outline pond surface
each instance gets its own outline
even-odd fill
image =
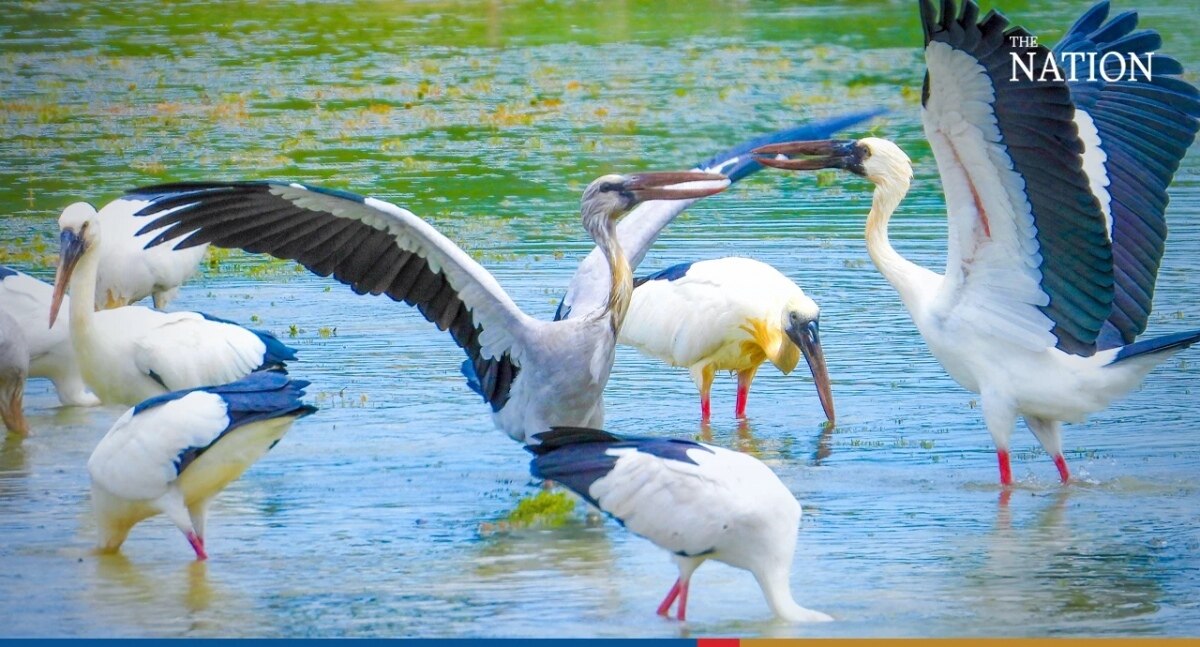
[[[1015,493],[1002,502],[993,448],[973,396],[951,381],[928,353],[898,299],[870,264],[861,236],[870,187],[858,180],[764,173],[692,209],[666,232],[642,268],[739,253],[769,262],[800,283],[818,302],[840,424],[828,434],[809,378],[763,369],[755,383],[745,425],[733,419],[735,379],[717,380],[712,428],[699,427],[697,397],[688,376],[622,349],[607,393],[609,430],[621,433],[697,436],[753,453],[771,465],[806,508],[792,581],[800,603],[836,616],[835,623],[792,627],[774,623],[749,573],[707,564],[695,577],[687,626],[655,617],[653,609],[676,575],[666,553],[609,522],[595,526],[579,510],[564,527],[492,531],[522,497],[535,493],[525,452],[499,432],[457,372],[462,352],[414,311],[388,300],[366,298],[284,263],[224,254],[173,303],[270,328],[301,351],[292,374],[311,381],[310,398],[322,408],[214,502],[207,563],[195,563],[183,537],[162,517],[141,524],[118,556],[95,557],[85,461],[121,408],[61,409],[46,381],[31,381],[26,401],[35,437],[0,447],[0,633],[12,636],[508,636],[1200,634],[1200,505],[1196,350],[1172,358],[1125,401],[1066,432],[1067,458],[1079,480],[1061,488],[1052,464],[1022,427],[1014,437]],[[944,264],[945,217],[935,165],[919,129],[920,31],[914,2],[654,2],[573,3],[395,2],[85,3],[33,1],[0,5],[0,261],[49,279],[56,252],[56,216],[72,200],[104,203],[129,187],[170,180],[288,178],[370,193],[422,214],[483,261],[526,311],[548,319],[588,243],[577,221],[579,192],[592,178],[609,171],[683,168],[744,139],[816,117],[881,105],[892,111],[872,127],[901,144],[917,163],[917,183],[891,228],[898,250],[933,269]],[[1192,152],[1172,186],[1172,232],[1158,285],[1152,335],[1194,328],[1200,320],[1200,296],[1193,286],[1200,260],[1200,157]],[[1165,50],[1200,70],[1199,18],[1190,4],[1140,0],[1144,24],[1165,31]],[[1052,43],[1087,4],[1012,2],[1007,13]]]

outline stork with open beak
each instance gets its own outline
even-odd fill
[[[581,203],[582,225],[603,252],[609,272],[602,278],[609,287],[607,298],[594,304],[587,316],[553,322],[535,320],[520,309],[487,270],[430,225],[403,208],[375,198],[295,183],[263,182],[216,182],[171,184],[136,190],[130,196],[158,196],[142,215],[166,214],[150,222],[142,231],[161,230],[154,243],[185,236],[179,248],[208,243],[295,260],[322,277],[331,275],[360,294],[382,294],[417,307],[428,320],[449,333],[468,356],[463,368],[473,389],[491,405],[495,424],[516,441],[526,442],[529,435],[559,425],[599,426],[603,421],[603,390],[612,367],[617,333],[624,320],[634,286],[630,265],[615,235],[618,218],[646,200],[694,200],[721,192],[730,184],[724,175],[695,172],[652,172],[598,177],[585,189]]]
[[[934,356],[960,385],[980,394],[984,420],[997,449],[1001,484],[1011,484],[1010,437],[1020,415],[1054,461],[1064,483],[1071,477],[1062,452],[1061,421],[1079,422],[1135,389],[1154,366],[1200,340],[1200,329],[1136,341],[1146,328],[1166,231],[1167,187],[1200,126],[1200,92],[1179,78],[1182,67],[1170,57],[1155,55],[1150,76],[1138,71],[1134,82],[1027,80],[1009,75],[1011,57],[1028,53],[1041,70],[1047,58],[1077,51],[1154,51],[1161,41],[1155,31],[1136,31],[1137,15],[1129,12],[1106,22],[1108,2],[1099,3],[1080,18],[1053,52],[1040,45],[1024,49],[1031,35],[993,11],[979,21],[976,4],[964,1],[960,12],[947,0],[938,14],[931,2],[921,2],[928,69],[922,115],[926,134],[938,162],[947,204],[949,235],[946,274],[941,275],[910,262],[892,248],[887,231],[889,219],[909,189],[914,170],[908,157],[893,143],[879,138],[775,144],[756,150],[762,164],[790,170],[843,169],[868,179],[876,187],[866,227],[867,250],[878,269],[896,290]]]

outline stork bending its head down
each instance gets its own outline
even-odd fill
[[[747,258],[730,257],[679,264],[637,280],[629,315],[618,340],[674,366],[687,367],[700,392],[702,421],[711,417],[709,394],[716,371],[731,370],[739,374],[735,416],[744,418],[750,386],[760,365],[768,360],[787,375],[796,367],[801,354],[808,363],[827,421],[835,421],[833,399],[819,334],[819,307],[796,284],[770,265]]]
[[[1108,2],[1098,3],[1074,24],[1053,52],[1034,41],[995,11],[978,20],[978,7],[967,0],[956,13],[954,0],[945,0],[939,13],[930,1],[921,2],[927,66],[922,118],[943,181],[949,224],[948,259],[944,277],[910,262],[893,250],[887,235],[887,222],[908,190],[913,168],[900,148],[883,139],[787,143],[758,148],[762,164],[793,170],[841,168],[863,176],[876,185],[867,225],[867,248],[876,266],[897,291],[935,357],[958,383],[980,394],[985,422],[997,448],[1001,483],[1012,483],[1008,442],[1019,415],[1053,458],[1064,483],[1070,476],[1062,451],[1061,421],[1080,421],[1134,389],[1152,368],[1177,351],[1200,341],[1200,329],[1136,342],[1145,329],[1166,234],[1167,187],[1200,126],[1200,92],[1179,78],[1183,68],[1170,56],[1154,55],[1149,73],[1134,70],[1134,80],[1107,81],[1103,76],[1078,80],[1024,79],[1009,73],[1012,58],[1030,56],[1038,69],[1073,52],[1155,51],[1162,41],[1155,31],[1134,31],[1138,16],[1130,11],[1107,22]],[[783,161],[777,155],[815,156]]]
[[[184,248],[207,243],[296,260],[318,275],[335,277],[359,294],[382,294],[417,307],[425,317],[450,335],[468,356],[462,367],[471,387],[491,405],[495,424],[515,440],[526,441],[529,434],[559,425],[600,425],[603,420],[603,391],[612,366],[616,340],[633,289],[630,265],[616,237],[616,220],[644,201],[696,199],[721,192],[730,184],[724,175],[697,172],[603,175],[584,190],[580,211],[584,227],[603,252],[610,271],[603,279],[610,284],[609,297],[582,317],[552,322],[536,320],[522,311],[487,270],[426,222],[401,207],[374,198],[293,183],[261,182],[191,183],[158,186],[136,191],[133,195],[157,196],[143,214],[162,214],[142,231],[165,228],[153,242],[158,243],[187,235],[177,246]]]
[[[562,484],[619,521],[630,530],[672,553],[680,575],[656,611],[665,616],[677,601],[677,619],[685,621],[691,575],[704,562],[710,558],[753,573],[772,611],[781,619],[792,622],[831,621],[827,614],[804,608],[796,603],[788,586],[801,516],[801,505],[769,467],[749,455],[689,440],[623,437],[595,429],[561,428],[535,435],[538,444],[527,447],[535,456],[531,463],[532,475]]]

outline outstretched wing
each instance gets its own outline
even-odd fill
[[[1146,328],[1167,231],[1165,212],[1169,199],[1166,190],[1196,134],[1200,115],[1200,95],[1195,87],[1180,78],[1184,68],[1174,58],[1157,54],[1162,39],[1154,30],[1137,30],[1138,15],[1131,10],[1108,20],[1109,2],[1098,2],[1075,23],[1054,50],[1070,90],[1081,137],[1085,143],[1084,168],[1109,223],[1114,258],[1115,298],[1099,343],[1103,349],[1132,343]],[[1107,62],[1103,73],[1095,73],[1088,65],[1088,59]],[[1130,62],[1130,53],[1147,66],[1144,70]]]
[[[176,209],[148,224],[143,231],[167,227],[155,239],[154,244],[193,232],[177,246],[186,247],[207,243],[294,260],[320,276],[332,276],[359,294],[385,295],[414,306],[441,330],[448,330],[457,344],[465,350],[480,380],[482,394],[496,411],[506,403],[512,379],[516,376],[530,329],[538,323],[520,310],[487,270],[434,228],[410,212],[388,202],[345,192],[292,183],[264,182],[168,184],[135,190],[130,195],[161,196],[138,215],[149,215]]]
[[[1054,346],[1068,353],[1089,356],[1095,352],[1098,333],[1111,311],[1114,293],[1112,252],[1104,216],[1083,169],[1084,145],[1077,133],[1070,93],[1065,82],[1039,78],[1051,51],[1041,46],[1027,47],[1029,34],[993,11],[977,22],[978,6],[966,0],[957,13],[954,0],[943,0],[940,16],[930,0],[921,1],[927,71],[922,101],[925,132],[937,159],[948,207],[949,239],[946,278],[934,307],[972,327],[990,331],[1034,351]],[[1034,80],[1028,79],[1013,57],[1034,69]]]
[[[766,144],[800,140],[827,139],[837,132],[882,114],[885,110],[875,109],[846,114],[782,130],[744,142],[697,165],[694,170],[725,174],[732,184],[764,168],[748,152]],[[647,201],[639,205],[618,224],[617,234],[619,242],[629,261],[632,269],[636,269],[664,228],[696,200]],[[582,261],[574,274],[555,316],[555,321],[589,313],[606,306],[610,287],[610,273],[602,252],[596,247]]]

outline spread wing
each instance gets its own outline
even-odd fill
[[[154,221],[143,230],[166,228],[155,240],[156,244],[193,231],[178,247],[208,243],[295,260],[319,276],[332,276],[359,294],[381,295],[413,305],[441,330],[448,330],[456,343],[465,350],[479,380],[482,393],[496,411],[505,403],[532,328],[540,323],[522,313],[489,272],[447,238],[411,212],[384,201],[355,194],[292,183],[263,182],[169,184],[133,191],[133,195],[161,196],[140,214],[151,215],[179,207]]]

